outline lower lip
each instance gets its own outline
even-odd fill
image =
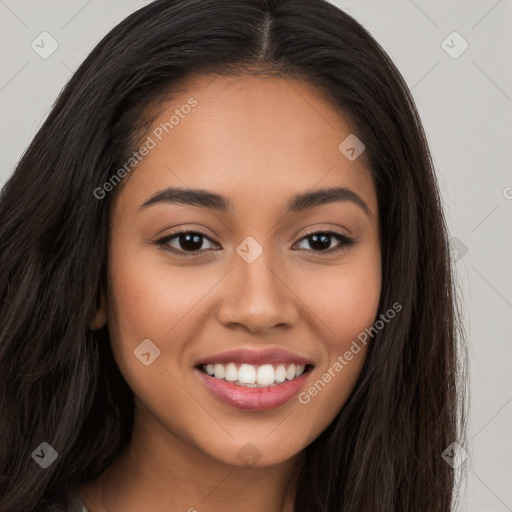
[[[262,411],[276,408],[284,404],[294,397],[300,391],[309,375],[309,371],[294,379],[271,387],[244,387],[211,376],[200,370],[196,369],[196,371],[209,390],[219,399],[223,402],[240,409],[247,409],[255,411]]]

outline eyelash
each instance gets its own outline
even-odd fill
[[[200,231],[189,230],[185,230],[172,233],[164,238],[160,239],[154,243],[162,249],[171,252],[181,257],[196,257],[201,256],[204,250],[196,251],[183,251],[172,248],[167,244],[171,241],[179,236],[188,234],[197,235],[214,243],[208,236]],[[340,242],[340,243],[336,248],[323,251],[310,251],[319,254],[332,254],[352,246],[356,243],[355,239],[336,232],[326,230],[328,231],[312,231],[308,233],[298,241],[300,242],[314,235],[319,235],[319,234],[336,237]]]

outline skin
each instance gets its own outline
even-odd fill
[[[375,322],[381,289],[381,259],[376,191],[363,156],[351,162],[338,150],[339,143],[355,130],[342,111],[306,82],[266,76],[217,77],[189,74],[183,90],[162,108],[153,128],[166,120],[192,96],[199,102],[139,164],[116,191],[112,209],[108,267],[108,289],[92,325],[95,329],[108,322],[114,357],[135,396],[135,419],[132,441],[127,451],[95,481],[79,487],[79,494],[91,511],[240,511],[292,511],[295,473],[303,462],[303,450],[332,422],[352,391],[366,358],[366,346],[305,405],[294,398],[279,408],[259,412],[240,410],[217,400],[198,378],[193,367],[196,360],[235,348],[281,347],[308,359],[315,365],[303,389],[307,389],[347,351],[360,333]],[[189,205],[157,203],[139,211],[139,207],[153,195],[169,186],[204,189],[226,196],[235,205],[232,214]],[[369,214],[352,201],[333,202],[295,213],[286,213],[285,206],[293,195],[335,185],[350,188],[368,205]],[[200,256],[180,257],[157,246],[155,242],[176,229],[205,232]],[[330,254],[317,248],[307,235],[329,230],[355,238],[357,243]],[[240,257],[235,249],[249,235],[263,248],[263,253],[250,264]],[[146,338],[160,348],[160,356],[147,367],[132,352]],[[237,454],[250,441],[259,451],[260,459],[248,467]],[[186,251],[178,236],[169,245]],[[337,248],[341,242],[333,236],[329,247]]]

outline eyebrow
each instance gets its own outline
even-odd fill
[[[218,211],[228,213],[234,210],[233,203],[227,198],[221,195],[202,189],[197,189],[170,187],[157,193],[140,206],[139,210],[144,209],[152,205],[159,203],[182,204],[217,210]],[[374,216],[365,201],[353,191],[344,187],[332,187],[328,188],[319,189],[296,195],[287,203],[287,212],[301,212],[307,209],[316,207],[335,202],[349,202],[359,206],[369,218]]]

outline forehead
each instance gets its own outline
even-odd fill
[[[146,135],[152,139],[152,148],[136,166],[136,171],[131,174],[122,194],[133,201],[143,202],[147,194],[171,185],[220,191],[225,195],[245,201],[255,197],[286,196],[318,186],[326,187],[340,184],[357,189],[358,193],[365,195],[371,209],[376,210],[376,199],[370,172],[365,166],[364,155],[351,162],[339,149],[340,143],[356,131],[348,116],[320,91],[307,82],[271,76],[255,75],[222,76],[218,75],[190,75],[179,81],[154,111],[152,124]]]

